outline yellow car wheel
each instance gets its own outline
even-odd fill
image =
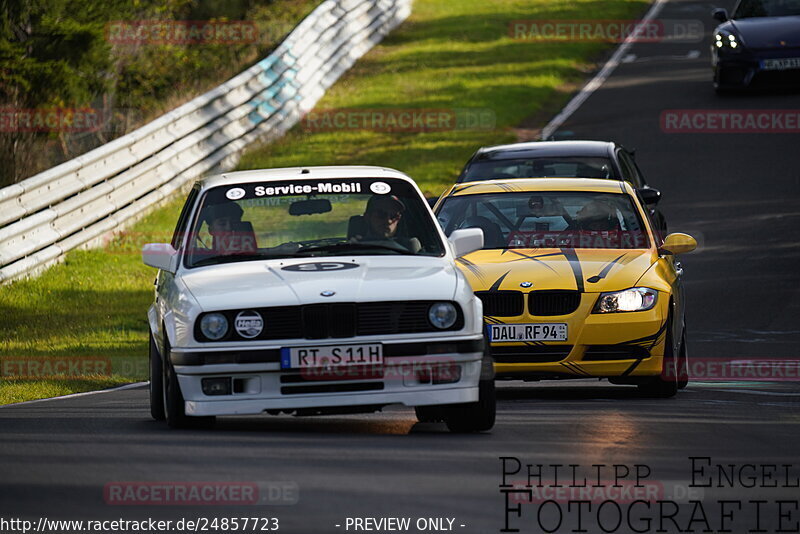
[[[639,391],[645,396],[659,398],[667,398],[675,396],[678,390],[679,382],[678,367],[672,339],[672,320],[670,316],[667,325],[664,351],[661,374],[653,377],[647,381],[638,385]]]
[[[688,385],[689,377],[688,352],[685,330],[683,331],[681,345],[678,360],[678,388],[683,389]]]

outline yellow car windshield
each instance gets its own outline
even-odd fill
[[[455,196],[448,198],[438,210],[437,217],[447,235],[460,228],[481,228],[484,234],[484,249],[539,248],[592,248],[615,249],[641,249],[650,247],[647,228],[629,195],[618,193],[544,191],[540,192],[514,192]]]

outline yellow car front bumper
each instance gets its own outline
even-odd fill
[[[599,293],[583,293],[578,307],[573,313],[563,316],[530,316],[527,311],[516,317],[486,317],[487,325],[502,324],[567,323],[567,341],[560,342],[491,342],[497,378],[504,379],[520,378],[539,379],[553,378],[626,377],[641,377],[661,374],[667,328],[669,296],[661,293],[656,304],[651,310],[639,312],[592,314]]]

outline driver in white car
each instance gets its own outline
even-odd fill
[[[363,216],[364,226],[352,236],[357,241],[379,241],[390,240],[415,253],[419,252],[421,245],[417,238],[404,236],[400,226],[406,208],[404,203],[396,195],[373,195],[368,201]]]
[[[374,195],[369,199],[365,210],[364,217],[367,223],[366,234],[362,238],[366,240],[379,239],[396,238],[399,223],[405,210],[405,206],[399,198],[393,195]]]

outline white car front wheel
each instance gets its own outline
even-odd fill
[[[150,403],[150,410],[152,418],[157,421],[165,421],[163,382],[163,369],[161,356],[158,352],[152,333],[149,334],[149,359],[150,381],[149,385]]]
[[[214,423],[215,417],[211,416],[203,417],[191,417],[186,415],[185,410],[185,400],[182,394],[176,372],[168,357],[166,357],[169,353],[169,341],[165,339],[164,343],[163,374],[163,402],[166,422],[170,428],[183,428],[204,427]]]

